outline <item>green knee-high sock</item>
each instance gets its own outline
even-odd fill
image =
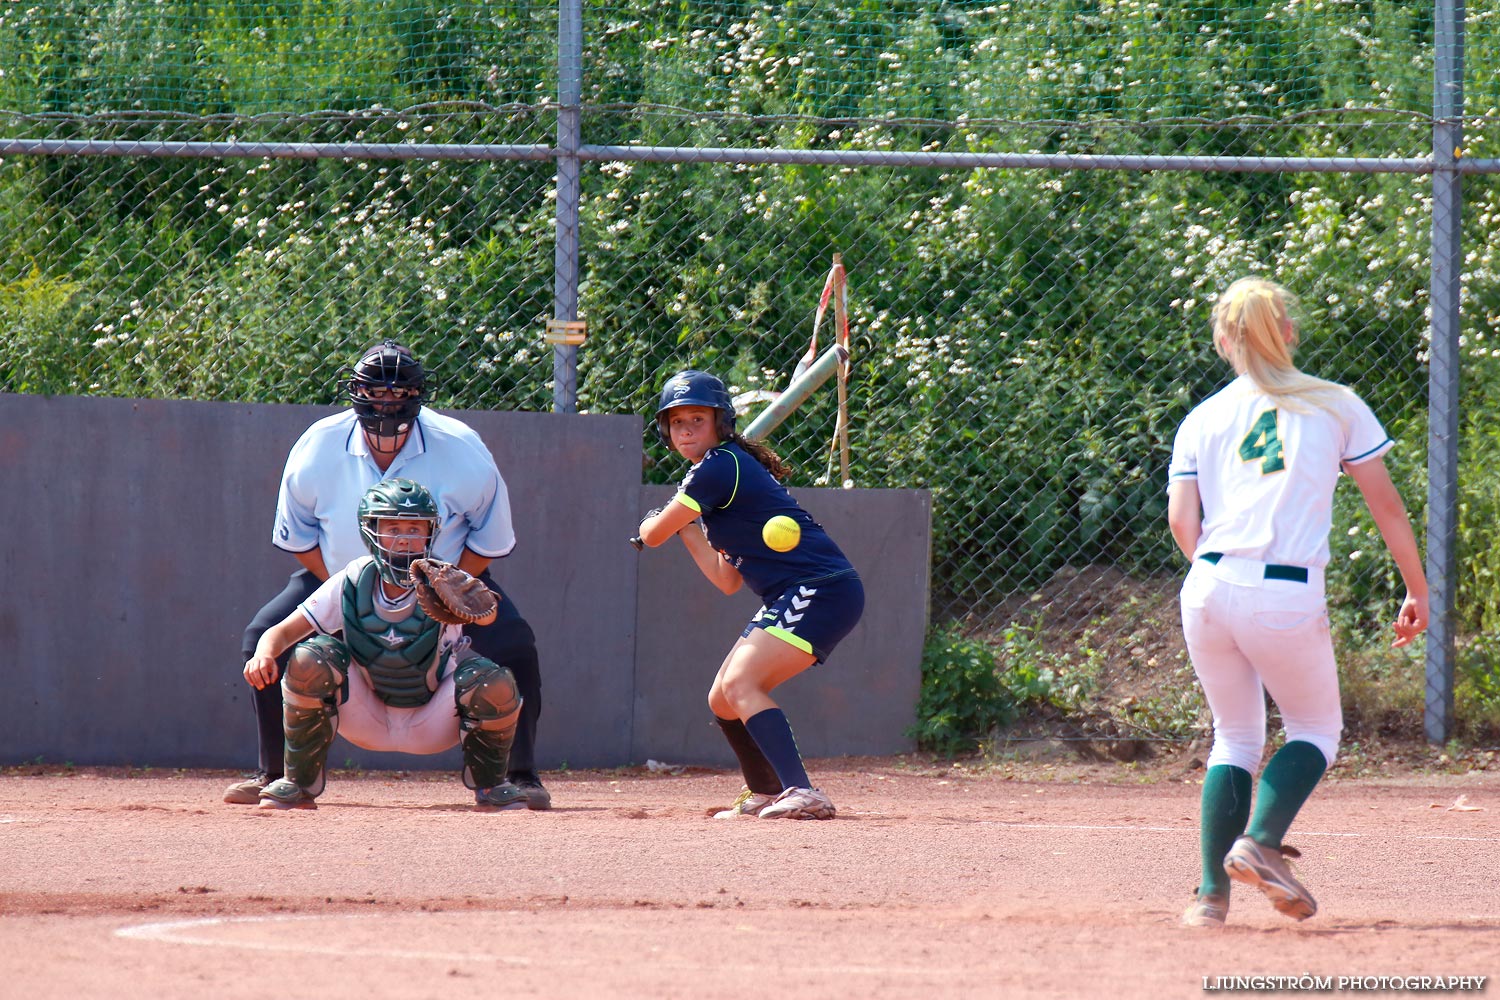
[[[1262,774],[1257,789],[1255,807],[1247,832],[1252,839],[1267,847],[1278,848],[1300,809],[1320,780],[1327,766],[1327,761],[1321,750],[1306,741],[1290,741],[1270,759]]]
[[[1198,890],[1200,895],[1215,894],[1228,895],[1230,883],[1224,868],[1224,859],[1234,841],[1244,832],[1250,812],[1252,777],[1248,771],[1231,765],[1216,765],[1208,769],[1203,782],[1201,799],[1200,844],[1202,863],[1202,880]]]

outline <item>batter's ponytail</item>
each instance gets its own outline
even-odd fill
[[[772,476],[779,481],[784,480],[793,470],[777,453],[762,441],[746,439],[740,435],[738,431],[732,431],[728,436],[727,440],[732,442],[748,453],[767,469]]]
[[[1257,277],[1246,277],[1234,281],[1220,296],[1212,314],[1212,326],[1216,351],[1239,371],[1249,376],[1259,390],[1293,411],[1306,412],[1308,406],[1337,413],[1339,402],[1348,398],[1349,390],[1338,384],[1306,374],[1294,365],[1292,353],[1298,342],[1297,333],[1290,314],[1295,301],[1288,291],[1272,281]]]

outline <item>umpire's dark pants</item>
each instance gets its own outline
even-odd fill
[[[534,745],[537,721],[541,710],[541,684],[534,632],[486,569],[480,579],[501,597],[497,619],[487,626],[465,626],[475,652],[512,671],[524,702],[510,757],[509,772],[512,779],[535,776]],[[251,689],[259,739],[259,768],[274,777],[284,774],[284,739],[281,686],[278,682],[260,690]],[[241,667],[251,658],[262,634],[297,609],[317,588],[320,582],[309,570],[300,569],[292,574],[285,589],[259,611],[243,633]],[[284,673],[290,650],[277,660]]]

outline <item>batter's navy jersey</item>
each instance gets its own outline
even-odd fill
[[[715,446],[689,471],[674,499],[700,513],[709,543],[740,573],[747,586],[769,604],[793,586],[854,572],[852,565],[820,525],[796,503],[787,490],[755,458],[731,441]],[[761,534],[765,522],[778,514],[794,519],[802,529],[799,545],[787,552],[778,552],[767,546]]]

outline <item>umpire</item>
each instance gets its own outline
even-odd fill
[[[273,544],[291,553],[301,565],[281,592],[259,611],[244,632],[238,673],[253,655],[260,636],[306,601],[321,582],[367,551],[359,534],[357,511],[360,498],[375,483],[398,475],[423,484],[437,497],[441,513],[432,553],[479,578],[500,597],[498,618],[490,625],[466,629],[475,651],[512,671],[524,703],[510,756],[509,779],[525,792],[530,810],[550,809],[550,796],[535,770],[534,739],[541,706],[538,660],[533,631],[488,572],[488,563],[509,553],[516,544],[506,486],[492,456],[476,432],[461,421],[424,407],[427,385],[424,369],[408,348],[390,339],[367,348],[339,381],[353,408],[317,421],[300,437],[288,455],[278,498]],[[226,789],[225,803],[256,804],[263,786],[284,775],[284,745],[281,685],[271,683],[253,694],[259,744],[258,772]],[[285,671],[285,653],[277,664]]]

